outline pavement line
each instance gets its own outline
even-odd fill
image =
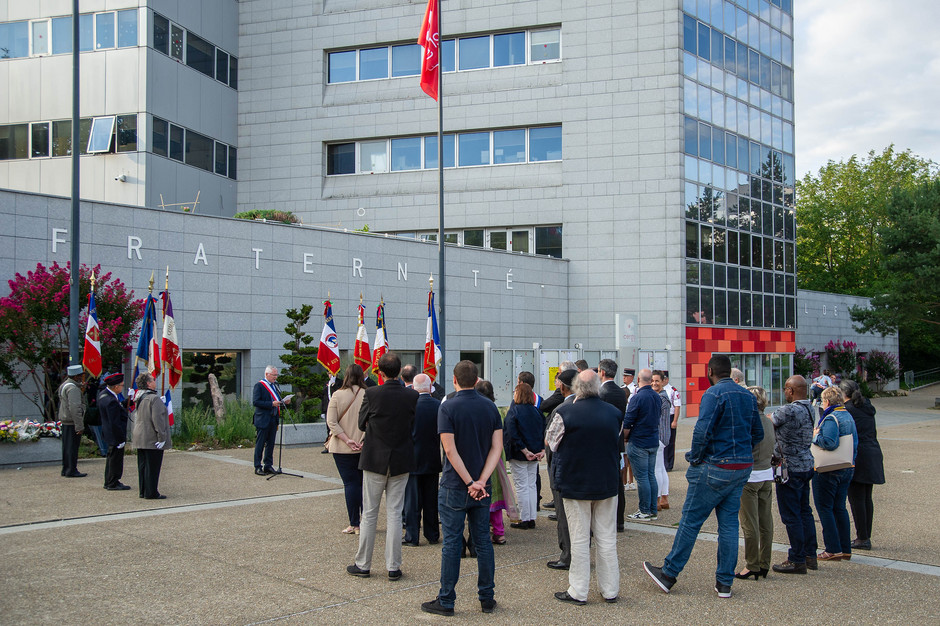
[[[244,466],[253,467],[253,461],[238,459],[231,456],[194,451],[186,453],[208,459]],[[281,468],[286,472],[299,475],[306,478],[310,478],[332,484],[343,485],[342,480],[336,477],[323,475],[284,468]]]
[[[15,534],[28,531],[52,529],[111,521],[117,521],[156,516],[203,511],[262,503],[278,502],[343,494],[344,489],[332,489],[328,490],[246,498],[235,500],[165,507],[161,508],[56,520],[26,523],[0,527],[0,536]]]

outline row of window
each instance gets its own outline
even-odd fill
[[[443,138],[443,167],[462,167],[562,160],[562,143],[561,126],[538,127],[446,134]],[[438,136],[432,136],[395,138],[331,144],[327,146],[327,175],[434,169],[438,167]]]
[[[445,232],[444,237],[445,243],[474,247],[523,253],[533,253],[562,259],[562,226],[557,226],[513,227],[509,228],[473,229]],[[438,232],[398,232],[394,235],[400,237],[413,238],[423,241],[437,242]]]
[[[72,147],[71,120],[57,120],[5,125],[0,125],[0,160],[20,159],[70,156]],[[104,116],[80,119],[79,134],[80,154],[113,152],[131,152],[137,150],[137,114]]]
[[[739,100],[744,103],[770,113],[787,121],[792,122],[794,118],[792,102],[780,96],[714,66],[708,62],[683,51],[683,75],[687,78],[695,81],[725,95]],[[703,104],[694,106],[708,106],[713,102],[706,99],[700,99]],[[793,84],[788,83],[781,87],[789,90]]]
[[[686,204],[698,203],[704,189],[712,188],[716,192],[738,195],[776,204],[789,208],[794,207],[794,198],[792,178],[792,163],[788,163],[792,157],[774,152],[768,152],[768,160],[761,163],[761,175],[771,177],[767,181],[753,176],[689,156],[685,157],[686,193]],[[777,182],[782,178],[784,182]],[[697,192],[695,187],[698,183]]]
[[[474,36],[443,40],[441,48],[442,71],[449,72],[517,65],[543,63],[560,59],[560,27],[553,28]],[[420,75],[422,50],[418,44],[401,44],[331,52],[328,55],[328,82],[335,83],[393,78]]]
[[[692,324],[790,329],[795,328],[796,320],[796,297],[790,297],[745,293],[737,291],[687,286],[686,291],[687,323]]]
[[[795,243],[724,228],[686,221],[686,257],[710,262],[734,264],[744,268],[750,267],[772,271],[796,273]]]
[[[238,66],[237,58],[161,15],[153,13],[153,41],[154,49],[232,88],[237,90]]]
[[[788,155],[735,134],[686,117],[684,121],[684,152],[690,156],[709,161],[721,166],[774,180],[792,187],[794,180],[792,145]],[[686,174],[687,178],[696,179],[695,175]],[[715,184],[721,188],[725,185]]]
[[[152,145],[151,150],[154,154],[165,157],[235,180],[237,173],[237,148],[159,118],[154,117],[152,128]]]
[[[719,288],[740,291],[750,291],[761,293],[794,296],[796,280],[795,275],[757,269],[742,268],[697,261],[687,260],[687,268],[686,281],[687,285]]]
[[[768,395],[768,406],[779,406],[787,403],[784,394],[784,384],[786,380],[792,373],[792,354],[759,354],[747,353],[745,354],[728,354],[733,367],[740,369],[744,373],[746,385],[755,385],[763,387]]]
[[[795,241],[795,219],[793,209],[775,205],[732,193],[725,195],[708,187],[703,187],[686,182],[686,219],[719,226],[791,241]],[[698,196],[692,195],[698,192]]]
[[[766,0],[683,0],[683,9],[685,13],[718,30],[728,34],[758,50],[769,55],[774,48],[775,39],[789,40],[792,49],[793,21],[792,13],[782,10],[778,3]]]
[[[72,16],[65,16],[48,19],[2,23],[0,27],[0,58],[4,59],[55,54],[72,53]],[[79,15],[79,50],[83,52],[116,48],[133,47],[138,45],[138,9],[124,10],[85,14]]]

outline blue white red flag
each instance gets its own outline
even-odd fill
[[[165,392],[163,400],[168,412],[168,422],[170,426],[174,425],[174,413],[170,389],[166,389],[168,390]]]
[[[358,307],[358,324],[357,333],[354,350],[354,360],[362,368],[364,372],[368,372],[372,364],[372,354],[364,322],[365,309],[361,303]]]
[[[157,322],[156,313],[156,300],[152,295],[148,295],[138,344],[135,354],[135,363],[132,388],[136,390],[137,386],[136,380],[139,373],[146,371],[156,378],[160,375],[161,370],[160,359],[160,347],[157,341],[156,326]]]
[[[434,295],[432,290],[429,290],[428,303],[428,312],[426,332],[426,339],[423,363],[423,372],[429,376],[433,382],[437,376],[437,368],[441,362],[442,358],[438,328],[436,320],[436,314],[434,306]]]
[[[331,302],[328,300],[324,302],[324,315],[325,321],[320,340],[318,349],[317,358],[318,362],[333,376],[337,374],[340,368],[340,359],[338,343],[332,311]]]
[[[93,291],[89,295],[88,316],[84,344],[83,357],[82,364],[84,368],[92,377],[96,378],[100,376],[102,371],[102,358],[100,344],[100,333],[96,311],[96,308]]]

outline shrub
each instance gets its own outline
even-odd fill
[[[800,348],[795,351],[793,365],[794,373],[801,376],[808,377],[818,371],[820,366],[820,357],[804,348]]]
[[[257,209],[236,213],[234,218],[253,220],[260,219],[288,224],[294,224],[299,223],[299,219],[291,211],[273,210],[268,210]]]
[[[222,423],[217,425],[215,429],[215,438],[220,446],[230,447],[253,442],[255,435],[255,429],[253,425],[254,408],[249,401],[238,400],[225,401],[225,417]]]
[[[840,343],[836,343],[831,340],[825,347],[829,369],[836,373],[851,374],[857,370],[857,345],[853,342],[844,340]]]
[[[899,364],[897,356],[891,353],[878,350],[871,350],[864,359],[863,362],[865,370],[867,374],[868,381],[874,385],[878,391],[882,390],[885,384],[897,378],[899,371]]]
[[[183,448],[196,444],[208,447],[234,447],[253,443],[255,436],[253,422],[254,408],[248,400],[230,400],[225,402],[225,415],[222,422],[217,423],[213,410],[202,405],[183,408],[173,436],[174,445]]]

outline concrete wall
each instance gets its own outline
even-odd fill
[[[165,269],[168,265],[174,311],[183,350],[237,350],[243,353],[242,392],[247,394],[268,363],[278,363],[285,340],[286,310],[309,302],[316,310],[307,331],[317,336],[322,326],[322,302],[330,293],[341,350],[353,348],[357,308],[360,292],[364,295],[370,340],[374,339],[376,304],[384,296],[391,349],[423,351],[426,330],[428,276],[435,273],[435,290],[439,289],[437,246],[432,244],[317,227],[293,226],[169,212],[119,205],[86,202],[82,204],[81,263],[99,264],[143,298],[151,272],[156,272],[158,291],[163,285]],[[535,341],[550,347],[569,346],[569,321],[567,313],[568,263],[564,260],[461,247],[447,246],[445,363],[452,368],[462,350],[482,351],[484,340],[496,347],[529,349]],[[52,230],[70,228],[69,199],[0,190],[0,220],[13,226],[0,235],[0,278],[35,269],[36,263],[65,265],[69,259],[69,234]],[[16,392],[1,390],[0,416],[32,414],[31,406]]]

